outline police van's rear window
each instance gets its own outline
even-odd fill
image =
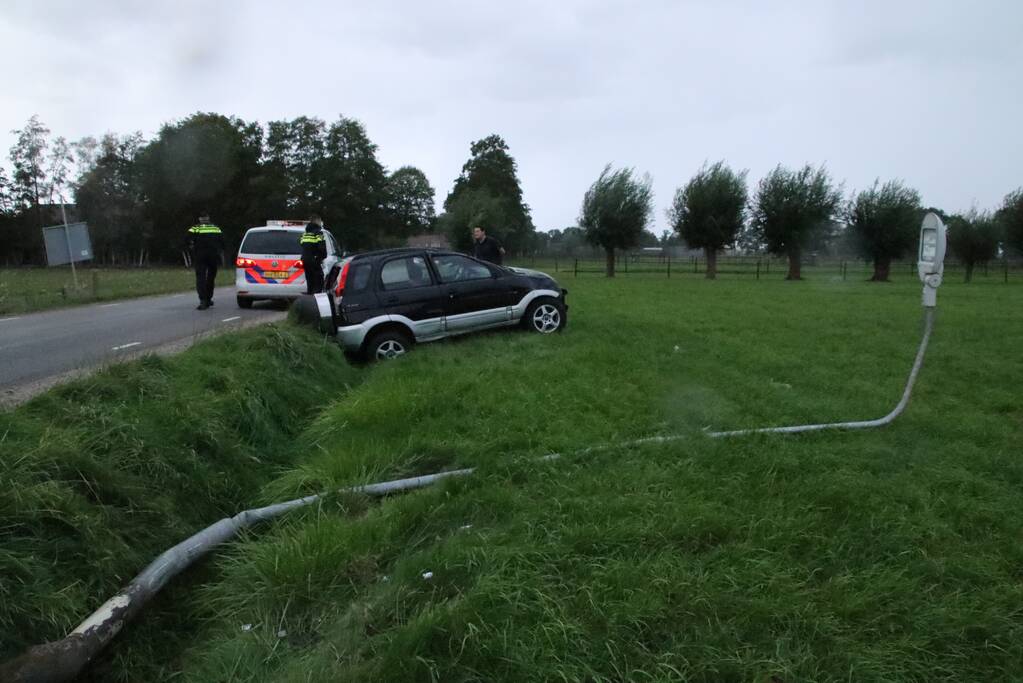
[[[280,230],[253,232],[248,233],[239,249],[240,253],[251,254],[284,255],[301,254],[300,239],[302,233]]]

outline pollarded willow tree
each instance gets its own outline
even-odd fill
[[[873,261],[874,270],[871,281],[889,281],[891,264],[894,259],[900,258],[915,247],[923,212],[918,191],[906,186],[899,180],[891,180],[881,185],[876,180],[872,187],[859,193],[850,203],[847,210],[847,220],[860,255]]]
[[[615,249],[625,249],[635,246],[641,238],[651,214],[653,194],[649,175],[645,175],[640,179],[634,178],[632,169],[624,168],[613,172],[609,163],[585,195],[578,224],[584,229],[587,242],[604,248],[606,257],[606,277],[615,277]]]
[[[990,213],[972,211],[964,215],[954,215],[948,218],[948,245],[950,250],[964,265],[964,282],[971,283],[975,265],[987,262],[997,255],[999,242],[1002,236],[999,223]]]
[[[744,224],[748,194],[746,184],[747,171],[735,172],[720,161],[708,167],[706,163],[687,184],[677,190],[672,206],[668,210],[668,218],[673,228],[691,249],[704,249],[707,263],[706,278],[716,279],[716,259],[719,251],[734,244]]]
[[[803,251],[825,237],[842,202],[841,187],[835,185],[824,167],[814,168],[808,164],[796,172],[779,165],[760,181],[751,209],[750,232],[755,241],[764,243],[770,253],[787,256],[789,264],[787,280],[801,280],[801,259]]]
[[[1004,235],[1006,245],[1014,249],[1019,253],[1023,254],[1023,188],[1019,188],[1005,197],[1002,205],[997,211],[995,216]]]

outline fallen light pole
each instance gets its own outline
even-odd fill
[[[324,494],[318,494],[243,512],[215,523],[163,553],[132,581],[62,640],[35,646],[20,656],[0,666],[0,681],[16,683],[59,683],[73,680],[116,635],[169,580],[244,528],[322,499]],[[834,429],[856,429],[880,427],[891,423],[906,407],[922,363],[932,329],[937,287],[941,286],[946,245],[946,228],[937,215],[928,212],[922,223],[917,268],[923,287],[922,299],[925,312],[925,327],[923,337],[901,399],[894,409],[884,417],[873,420],[763,428],[703,433],[709,438],[722,438],[764,433],[796,433]],[[465,468],[403,479],[345,488],[339,492],[381,496],[426,487],[444,479],[472,474],[476,468]],[[686,434],[650,437],[587,448],[580,453],[678,441],[692,437]],[[563,456],[556,453],[540,457],[542,461],[555,460]]]

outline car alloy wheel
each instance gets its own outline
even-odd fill
[[[548,334],[558,330],[561,323],[561,313],[555,305],[546,303],[539,306],[534,309],[531,322],[535,330],[542,334]]]
[[[389,339],[379,344],[376,348],[375,355],[378,360],[391,359],[395,358],[406,353],[406,348],[399,340]]]

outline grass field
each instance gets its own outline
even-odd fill
[[[78,268],[78,285],[76,289],[70,267],[0,269],[0,315],[16,314],[106,300],[113,300],[188,290],[195,286],[194,271],[179,267],[134,269],[104,268]],[[218,281],[223,284],[232,282],[233,269],[225,269],[218,274]]]
[[[99,679],[293,681],[674,680],[697,681],[909,681],[1018,680],[1023,662],[1023,409],[1020,402],[1023,287],[993,282],[943,286],[930,350],[909,409],[892,426],[875,431],[709,440],[700,431],[880,417],[897,403],[920,338],[919,283],[907,277],[887,285],[822,276],[799,282],[639,277],[561,279],[570,290],[569,327],[553,339],[499,332],[425,347],[396,363],[353,370],[352,389],[324,409],[292,445],[285,469],[258,498],[272,501],[364,482],[473,464],[480,474],[433,489],[377,502],[343,495],[255,532],[218,555],[116,643],[96,674]],[[691,436],[666,445],[578,452],[586,447],[657,434]],[[534,455],[568,453],[560,461],[537,463]]]

